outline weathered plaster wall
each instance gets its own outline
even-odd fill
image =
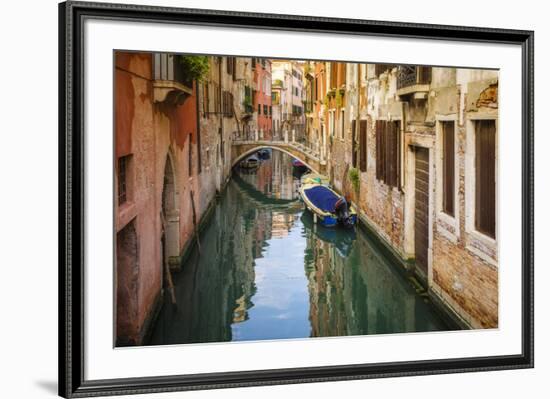
[[[466,200],[467,184],[471,185],[475,179],[475,170],[467,166],[468,158],[473,156],[473,138],[472,119],[481,118],[498,119],[498,74],[494,71],[458,70],[456,73],[456,80],[450,76],[446,88],[443,79],[439,80],[439,88],[435,90],[434,111],[432,112],[437,120],[455,120],[456,158],[456,168],[458,178],[456,215],[454,219],[444,215],[437,203],[434,211],[432,280],[431,285],[434,292],[464,320],[474,328],[498,328],[498,244],[488,244],[488,240],[468,226],[467,215],[473,215],[473,204]],[[436,173],[435,185],[440,185],[440,173]],[[434,68],[435,76],[442,76],[438,72],[441,68]],[[436,201],[440,201],[440,195],[436,195]]]
[[[174,211],[167,214],[169,225],[175,227],[178,235],[166,245],[176,245],[171,262],[177,262],[178,256],[194,235],[193,210],[190,193],[193,192],[197,224],[205,213],[214,197],[218,184],[226,180],[230,170],[229,147],[229,134],[236,130],[236,122],[225,122],[225,164],[217,168],[215,162],[222,162],[216,156],[220,143],[218,129],[222,123],[219,116],[204,118],[197,111],[198,86],[194,84],[192,94],[180,106],[153,102],[151,69],[152,61],[150,54],[130,53],[118,53],[116,62],[115,133],[115,166],[119,156],[132,154],[128,175],[129,200],[119,208],[115,200],[115,212],[118,231],[134,220],[137,239],[137,267],[138,273],[136,295],[130,295],[137,304],[136,316],[126,315],[120,308],[121,323],[129,325],[126,329],[124,341],[138,343],[143,339],[148,320],[152,317],[163,285],[162,252],[161,236],[162,232],[161,211],[167,159],[171,163],[175,189],[173,198],[175,202]],[[201,169],[199,174],[198,132],[197,117],[201,128]],[[118,281],[131,281],[127,276],[119,275]]]
[[[374,65],[368,65],[366,75],[368,79],[363,89],[366,93],[366,106],[362,107],[360,114],[362,120],[367,120],[367,170],[360,173],[360,191],[359,200],[360,208],[382,237],[396,249],[399,253],[404,254],[403,244],[404,234],[404,198],[403,191],[396,187],[391,187],[376,179],[376,120],[402,120],[402,104],[395,96],[396,79],[395,70],[385,72],[378,77],[374,75]]]
[[[115,211],[117,232],[133,221],[137,238],[137,287],[126,287],[137,303],[135,315],[128,315],[123,312],[117,312],[123,323],[126,317],[130,327],[125,332],[130,341],[139,342],[142,333],[141,328],[161,286],[159,267],[160,261],[160,252],[157,244],[150,240],[143,240],[142,237],[156,237],[158,233],[158,217],[155,211],[156,198],[155,187],[149,183],[155,180],[156,166],[156,144],[154,130],[151,79],[151,54],[128,54],[118,53],[116,59],[115,138],[115,171],[118,171],[117,157],[124,155],[131,155],[128,173],[129,194],[127,202],[118,207],[118,189],[117,173],[115,173]],[[126,276],[118,276],[117,283],[123,286],[131,281]]]

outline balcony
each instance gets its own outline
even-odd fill
[[[187,75],[180,61],[181,56],[177,55],[162,53],[155,53],[153,61],[153,91],[154,101],[158,103],[166,103],[174,105],[182,105],[188,97],[192,94],[193,81]]]
[[[399,66],[397,73],[397,96],[408,96],[412,95],[416,99],[423,99],[427,98],[427,92],[428,94],[431,80],[431,67],[417,66]]]

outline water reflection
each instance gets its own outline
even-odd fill
[[[310,214],[304,211],[297,195],[299,180],[294,176],[290,157],[274,150],[269,160],[264,160],[259,168],[252,172],[237,171],[216,207],[211,220],[201,235],[201,255],[195,248],[179,274],[175,275],[177,307],[166,301],[153,330],[150,344],[167,344],[314,337],[439,330],[446,328],[430,305],[386,259],[368,236],[359,228],[357,232],[324,228],[314,225]]]

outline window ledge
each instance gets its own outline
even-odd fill
[[[497,257],[497,244],[496,240],[483,234],[476,230],[467,231],[467,236],[466,249],[472,253],[493,266],[497,267],[498,265],[496,257]]]
[[[466,249],[470,252],[489,264],[490,265],[496,268],[498,267],[498,264],[496,260],[479,249],[470,245],[466,245]]]
[[[457,217],[453,217],[440,210],[437,213],[437,222],[438,231],[443,234],[446,234],[442,232],[444,231],[455,238],[451,239],[456,243],[456,242],[460,236],[460,229]]]
[[[430,85],[428,84],[414,84],[409,86],[403,87],[397,90],[396,93],[397,96],[407,96],[413,94],[415,95],[415,98],[422,99],[423,99],[427,98],[427,93],[428,93],[430,89]]]
[[[454,244],[458,244],[458,236],[452,231],[451,231],[444,226],[438,223],[437,224],[436,223],[438,235],[439,234],[449,241]]]
[[[123,204],[118,206],[117,217],[116,222],[117,232],[124,228],[128,223],[136,217],[137,213],[136,207],[134,201],[127,201]]]

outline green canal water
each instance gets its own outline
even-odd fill
[[[310,213],[304,210],[296,192],[300,181],[293,174],[290,156],[274,150],[270,159],[264,161],[256,171],[236,170],[201,234],[201,253],[195,248],[182,266],[182,271],[174,275],[177,306],[172,305],[168,295],[154,325],[149,344],[154,345],[357,335],[392,333],[439,331],[449,329],[427,299],[400,270],[398,265],[392,265],[370,235],[358,227],[355,231],[323,228],[314,224]]]

